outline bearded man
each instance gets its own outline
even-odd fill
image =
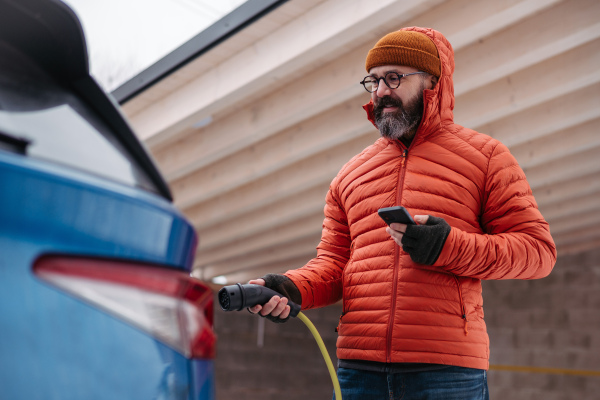
[[[481,279],[535,279],[547,276],[555,264],[556,250],[546,222],[539,211],[524,173],[505,145],[490,137],[453,123],[454,92],[453,87],[454,54],[451,45],[443,35],[433,29],[412,27],[388,34],[378,41],[366,56],[367,75],[361,83],[371,95],[371,101],[364,106],[368,117],[379,130],[382,137],[347,163],[332,182],[327,195],[322,237],[316,257],[301,268],[279,275],[271,274],[250,282],[267,286],[283,294],[249,310],[279,323],[289,317],[288,298],[308,309],[326,306],[342,300],[343,311],[339,321],[337,346],[338,374],[344,400],[359,399],[488,399],[486,371],[489,367],[489,341],[484,320]],[[416,225],[393,223],[388,227],[378,216],[378,208],[402,205],[413,215]]]

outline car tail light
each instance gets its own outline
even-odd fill
[[[213,294],[211,289],[203,283],[184,272],[150,265],[132,263],[120,260],[95,259],[55,256],[43,256],[35,262],[34,273],[41,279],[127,322],[143,331],[189,358],[214,358],[216,339],[212,328],[213,322]]]

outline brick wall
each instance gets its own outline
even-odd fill
[[[490,392],[493,399],[530,400],[549,400],[600,399],[600,376],[568,375],[566,369],[571,373],[582,370],[600,371],[600,249],[574,255],[560,256],[553,272],[546,279],[530,281],[487,281],[483,283],[485,316],[491,343],[489,382]],[[493,369],[493,365],[500,365],[558,369],[555,374],[498,370]]]
[[[554,368],[560,370],[585,370],[600,371],[600,249],[580,254],[560,257],[554,271],[548,278],[532,281],[484,281],[484,308],[491,344],[491,365]],[[331,381],[324,361],[313,337],[301,321],[294,319],[285,324],[274,324],[266,320],[262,347],[258,347],[260,319],[244,311],[225,313],[215,306],[215,325],[219,338],[216,363],[216,380],[217,400],[237,398],[246,400],[295,399],[331,399],[333,391]],[[569,375],[561,371],[555,374],[531,372],[496,370],[492,368],[488,373],[491,399],[534,400],[600,399],[600,376]],[[334,330],[342,308],[337,306],[305,312],[322,335],[335,365],[335,342],[337,335]]]

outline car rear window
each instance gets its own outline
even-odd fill
[[[41,159],[79,169],[123,183],[156,192],[156,187],[143,169],[126,149],[114,133],[93,110],[72,91],[55,81],[31,60],[0,40],[0,140],[5,143],[0,149],[18,149],[29,157]],[[11,141],[22,144],[19,146],[10,145]]]

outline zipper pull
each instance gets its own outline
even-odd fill
[[[401,157],[401,164],[403,168],[405,165],[405,161],[408,155],[408,149],[404,149]]]

